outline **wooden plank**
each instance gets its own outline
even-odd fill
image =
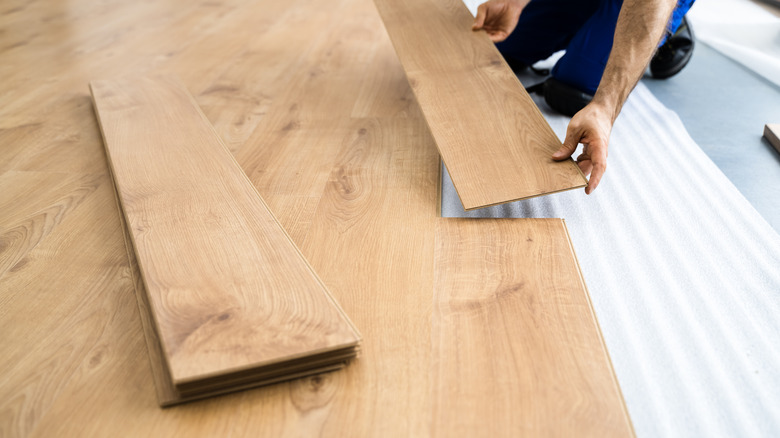
[[[767,124],[765,126],[763,135],[772,146],[780,153],[780,124]]]
[[[330,414],[309,434],[321,436],[400,436],[427,437],[430,430],[430,347],[434,228],[436,221],[436,199],[437,155],[424,122],[418,113],[414,118],[382,119],[355,119],[333,167],[307,237],[301,247],[323,279],[337,290],[339,301],[359,326],[365,337],[360,359],[346,369],[342,379],[327,386],[333,393],[325,405]]]
[[[84,378],[83,388],[93,392],[103,390],[88,383],[93,376],[109,366],[122,370],[124,362],[111,360],[120,354],[145,356],[143,350],[134,348],[133,338],[141,340],[140,333],[132,328],[138,319],[131,295],[123,293],[122,276],[126,259],[121,243],[120,223],[112,216],[114,199],[110,192],[111,180],[106,176],[93,176],[81,197],[75,196],[84,188],[77,188],[71,195],[70,200],[56,199],[54,206],[46,209],[47,214],[59,204],[58,221],[47,221],[47,231],[40,242],[0,279],[0,330],[4,340],[0,345],[0,393],[8,395],[0,401],[0,437],[28,437],[41,418],[57,403],[74,403],[59,397],[75,379]],[[138,383],[129,379],[127,396],[136,396],[134,387]],[[125,368],[113,382],[121,381],[128,374]],[[36,188],[41,193],[58,186],[49,185]],[[63,424],[68,420],[59,417],[58,423]],[[94,406],[82,405],[80,409],[88,409]],[[53,194],[39,193],[44,198]],[[153,396],[149,387],[148,396]]]
[[[466,210],[582,187],[586,185],[586,180],[574,161],[554,162],[550,156],[562,145],[537,107],[485,33],[471,31],[472,16],[460,0],[374,0],[439,150],[452,178],[455,187]]]
[[[168,371],[175,389],[195,393],[199,382],[222,378],[244,386],[251,380],[275,380],[285,375],[285,365],[312,355],[333,355],[334,363],[315,363],[314,369],[334,365],[355,349],[360,336],[271,213],[183,86],[169,76],[119,81],[94,81],[91,87],[116,187],[148,295],[149,304]]]
[[[198,400],[235,391],[279,382],[287,380],[339,369],[343,367],[345,363],[327,364],[320,368],[316,367],[293,373],[286,373],[283,377],[264,380],[254,380],[247,382],[240,382],[230,385],[220,385],[215,388],[199,391],[193,394],[184,394],[174,386],[155,327],[148,298],[148,293],[142,278],[132,245],[132,240],[128,232],[123,215],[120,214],[125,244],[136,296],[143,331],[146,342],[150,365],[158,402],[162,406],[170,406],[180,403]],[[115,190],[115,195],[120,212],[121,206],[118,195]]]
[[[99,179],[93,175],[85,176],[62,173],[10,171],[0,175],[0,187],[18,186],[19,190],[0,190],[0,280],[9,271],[21,269],[28,261],[28,254],[53,231],[65,217],[96,189]],[[0,306],[13,295],[26,293],[23,288],[0,297]],[[42,194],[40,187],[47,187]]]
[[[452,219],[437,222],[434,273],[433,348],[436,361],[433,366],[433,436],[633,436],[633,430],[563,221],[559,219]]]

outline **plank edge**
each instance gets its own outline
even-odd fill
[[[628,410],[628,408],[613,365],[593,304],[584,278],[579,260],[573,246],[573,242],[564,218],[560,218],[560,223],[565,233],[570,251],[574,261],[581,284],[582,290],[585,296],[590,312],[592,320],[597,332],[607,364],[611,373],[613,386],[620,400],[623,411],[623,417],[630,431],[632,436],[636,437],[636,432]]]

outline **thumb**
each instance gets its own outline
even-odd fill
[[[569,158],[573,154],[576,149],[580,139],[578,135],[572,130],[567,130],[567,134],[565,140],[560,148],[553,154],[552,158],[558,161],[563,160]]]
[[[472,26],[472,30],[477,30],[482,29],[486,16],[487,9],[487,5],[484,3],[478,6],[477,15],[474,22]]]

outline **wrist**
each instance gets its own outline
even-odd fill
[[[590,104],[593,106],[594,110],[609,118],[612,123],[615,121],[622,107],[622,99],[614,93],[607,92],[600,87],[595,94]]]

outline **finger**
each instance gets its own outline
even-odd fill
[[[486,17],[487,7],[487,3],[482,3],[478,8],[476,17],[474,22],[472,26],[472,30],[478,30],[483,28],[484,22]]]
[[[576,149],[579,142],[580,138],[579,132],[573,129],[569,126],[565,140],[559,150],[555,152],[552,156],[554,160],[560,161],[570,157]]]
[[[592,161],[592,173],[586,188],[586,194],[590,194],[596,189],[600,182],[603,176],[606,171],[606,161],[601,158],[595,159],[595,157]]]
[[[494,33],[489,33],[489,36],[492,42],[496,43],[504,41],[508,36],[508,34],[504,31],[498,30],[500,31],[492,32]]]
[[[584,161],[579,161],[577,164],[579,165],[580,169],[585,176],[589,176],[592,172],[593,168],[593,163],[589,160],[582,160]]]

